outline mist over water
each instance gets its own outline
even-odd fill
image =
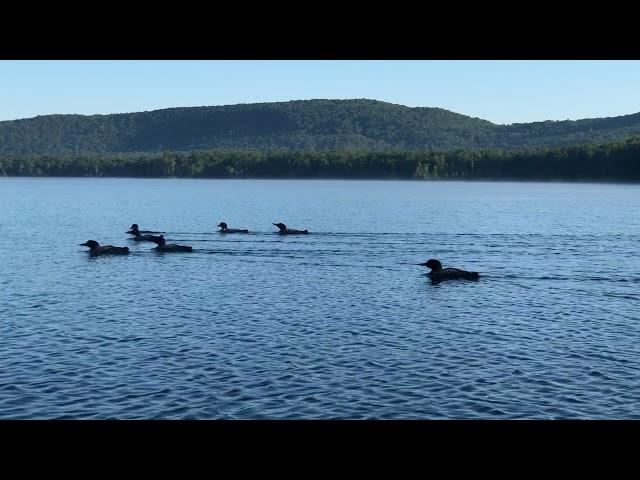
[[[461,182],[188,180],[1,178],[0,193],[0,418],[640,418],[640,259],[640,185]],[[481,272],[479,282],[453,281],[431,286],[418,263],[437,258],[445,265]],[[149,242],[135,242],[125,233],[134,222],[144,230],[163,231],[168,243],[192,245],[193,253],[159,254]],[[129,256],[90,257],[82,243],[90,239],[132,249]],[[305,236],[277,236],[276,222],[312,232]],[[246,235],[220,235],[215,226],[220,222],[252,231]]]

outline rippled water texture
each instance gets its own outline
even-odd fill
[[[0,418],[640,418],[640,257],[640,186],[624,185],[433,182],[279,181],[89,179],[4,179],[0,179]],[[479,271],[483,275],[479,282],[456,281],[430,285],[417,263],[436,257],[445,265]],[[193,245],[193,254],[157,254],[150,243],[134,243],[125,232],[134,221],[143,229],[165,230],[168,242]],[[78,244],[90,239],[132,248],[129,257],[92,258]],[[275,234],[274,221],[313,232],[308,236],[284,237]],[[253,231],[248,235],[222,236],[215,231],[220,221]]]

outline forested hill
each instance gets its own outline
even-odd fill
[[[555,147],[559,146],[600,143],[627,138],[630,132],[640,132],[640,113],[618,117],[569,121],[553,121],[508,125],[500,125],[437,108],[413,108],[378,101],[362,100],[316,100],[209,107],[175,108],[146,112],[103,115],[49,115],[26,119],[0,122],[0,155],[148,152],[223,149],[293,150],[304,151],[355,149],[378,151],[393,149],[412,150],[431,148],[443,150],[489,148]]]

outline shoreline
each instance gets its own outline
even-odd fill
[[[489,178],[407,178],[368,178],[364,177],[348,178],[320,177],[316,178],[294,177],[201,177],[137,176],[59,176],[37,175],[0,175],[0,180],[5,179],[62,179],[83,180],[87,179],[124,180],[217,180],[240,181],[329,181],[360,182],[400,182],[423,183],[435,183],[440,182],[445,183],[530,183],[553,184],[581,184],[614,185],[640,185],[640,181],[584,179],[579,180],[559,179],[530,179],[508,178],[499,179]]]

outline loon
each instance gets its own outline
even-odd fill
[[[98,242],[94,240],[89,240],[79,246],[86,246],[90,248],[89,253],[93,255],[104,254],[129,254],[129,247],[117,247],[109,245],[100,246]]]
[[[154,242],[156,237],[153,235],[141,235],[139,231],[134,235],[136,236],[131,239],[131,240],[138,241],[149,241]]]
[[[221,228],[220,233],[247,233],[250,232],[246,229],[230,229],[228,228],[226,222],[222,222],[217,226]]]
[[[277,226],[279,229],[279,234],[308,234],[308,230],[302,230],[288,229],[285,224],[281,223],[273,223],[273,225]]]
[[[147,231],[140,231],[139,228],[138,224],[132,224],[130,230],[126,232],[126,233],[138,236],[144,233],[147,234],[161,233],[163,232]]]
[[[456,279],[477,280],[480,275],[476,272],[471,272],[455,268],[449,268],[443,269],[440,261],[433,259],[431,259],[426,262],[417,265],[429,267],[432,270],[427,274],[431,279],[432,281],[437,283],[444,280]]]
[[[157,244],[156,251],[163,252],[192,252],[192,246],[186,246],[174,244],[166,244],[166,242],[163,235],[153,237],[153,241]]]

